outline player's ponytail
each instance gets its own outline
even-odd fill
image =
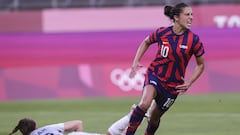
[[[178,4],[173,7],[168,5],[164,7],[164,15],[165,15],[171,19],[171,20],[175,21],[174,18],[175,14],[177,16],[179,16],[182,11],[183,8],[188,7],[190,6],[184,3],[180,3]]]
[[[9,135],[13,135],[15,133],[19,130],[17,125],[12,131],[13,132],[9,133]]]
[[[8,134],[10,135],[14,135],[12,134],[16,133],[19,129],[20,131],[22,134],[23,135],[30,135],[31,132],[36,129],[36,125],[35,121],[32,120],[27,118],[23,118],[25,119],[22,119],[19,121],[17,126],[13,129],[11,133]]]
[[[168,5],[164,7],[164,15],[165,15],[171,19],[173,19],[173,12],[172,11],[173,7],[172,6],[168,6]]]

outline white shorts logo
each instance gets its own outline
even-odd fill
[[[110,78],[113,84],[117,85],[121,90],[125,91],[129,91],[133,89],[140,91],[142,90],[144,82],[144,76],[146,69],[147,68],[142,68],[138,70],[134,78],[129,78],[129,76],[131,69],[129,68],[125,70],[124,70],[117,68],[113,70],[110,75]]]
[[[150,80],[150,83],[155,85],[156,86],[157,86],[157,82],[152,80]]]

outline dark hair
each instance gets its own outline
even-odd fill
[[[11,135],[18,131],[19,129],[20,131],[23,135],[30,135],[31,132],[36,129],[36,122],[33,120],[28,118],[24,118],[20,120],[19,120],[18,124],[12,131],[9,135]]]
[[[190,6],[184,3],[180,3],[178,4],[173,7],[168,5],[164,7],[164,15],[168,16],[171,20],[175,21],[174,18],[175,14],[177,16],[179,16],[182,11],[183,8],[188,7]]]

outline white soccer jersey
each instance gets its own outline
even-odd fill
[[[45,126],[37,129],[30,133],[32,134],[29,135],[64,135],[64,123],[60,123],[58,124],[54,124]]]
[[[84,132],[73,132],[68,134],[69,135],[105,135],[103,134],[94,133]]]

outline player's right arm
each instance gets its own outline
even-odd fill
[[[136,53],[132,66],[131,71],[129,77],[132,78],[134,77],[136,73],[137,67],[141,67],[142,65],[141,66],[140,61],[142,57],[147,50],[150,44],[151,44],[149,36],[147,36],[142,42],[139,47]]]
[[[83,125],[81,120],[72,120],[74,121],[70,121],[64,122],[64,131],[69,132],[79,131],[83,131]]]

